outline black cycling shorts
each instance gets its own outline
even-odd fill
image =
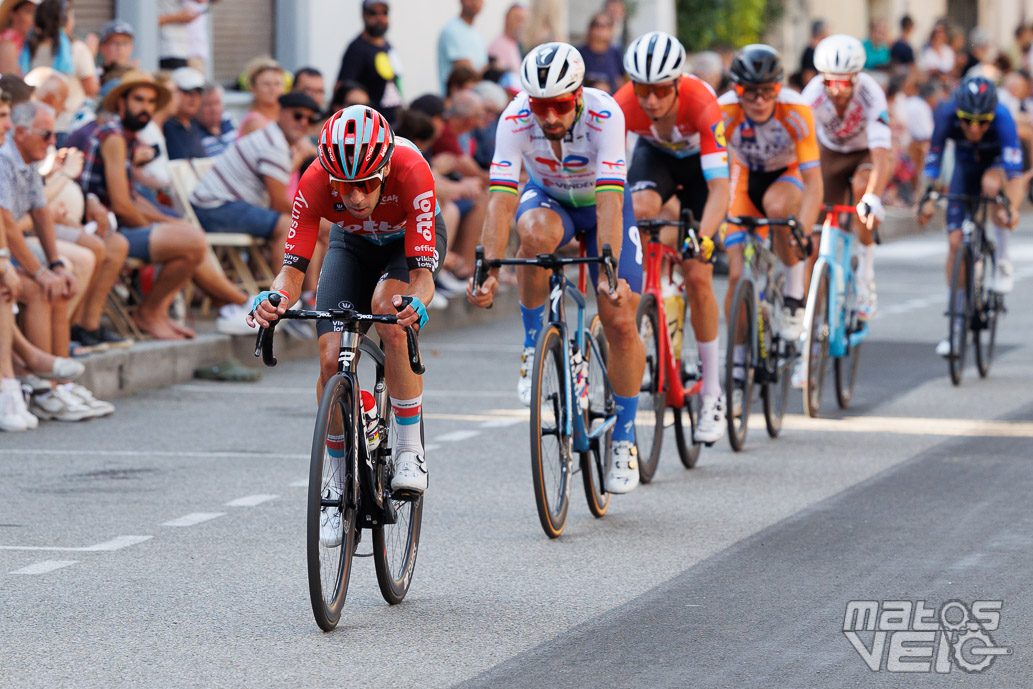
[[[316,310],[353,309],[363,313],[369,313],[375,288],[383,278],[409,282],[409,272],[405,252],[404,238],[385,245],[375,244],[360,236],[342,231],[339,225],[334,225],[330,230],[328,250],[322,264],[316,296]],[[440,213],[435,216],[435,250],[433,275],[438,274],[446,252],[447,235],[444,221]],[[319,336],[329,332],[340,332],[343,326],[338,322],[318,321],[317,330]]]
[[[665,204],[674,194],[678,197],[683,209],[690,208],[697,219],[701,218],[708,194],[708,187],[702,171],[700,154],[696,154],[680,158],[663,153],[654,146],[641,139],[636,144],[628,174],[628,180],[632,193],[649,189],[658,192]]]

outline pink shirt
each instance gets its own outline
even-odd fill
[[[519,71],[522,61],[519,47],[515,40],[504,33],[495,39],[488,47],[488,57],[496,60],[498,67],[504,71]]]

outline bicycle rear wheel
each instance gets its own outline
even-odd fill
[[[804,371],[804,389],[803,398],[805,411],[809,417],[817,417],[819,410],[829,354],[829,324],[828,320],[831,278],[831,267],[820,259],[815,268],[817,279],[812,279],[805,316]]]
[[[643,382],[638,397],[638,412],[636,416],[635,429],[637,443],[639,450],[639,475],[641,483],[649,483],[655,473],[658,463],[662,444],[666,395],[664,390],[658,388],[662,368],[665,364],[661,357],[661,335],[657,303],[653,294],[644,294],[641,299],[636,319],[639,334],[645,348],[646,362]]]
[[[696,394],[686,397],[681,406],[671,409],[675,438],[680,460],[687,470],[695,467],[698,460],[703,444],[694,440],[694,434],[702,403],[701,394]],[[691,324],[683,327],[683,345],[681,354],[679,375],[681,376],[682,387],[687,391],[692,390],[701,377],[702,366],[699,357],[698,347]]]
[[[730,318],[728,324],[728,338],[725,375],[725,388],[729,397],[726,417],[729,433],[729,442],[734,451],[740,451],[744,445],[752,403],[756,361],[754,345],[757,336],[756,327],[756,309],[753,283],[747,279],[740,279],[734,293]],[[735,355],[737,346],[742,354],[743,360],[737,363]]]
[[[988,374],[995,352],[997,319],[1003,308],[1003,297],[988,288],[987,270],[993,265],[993,258],[986,251],[980,261],[982,269],[973,269],[974,318],[972,319],[973,329],[973,341],[977,370],[980,376],[985,378]]]
[[[542,528],[550,538],[558,537],[563,531],[569,506],[571,463],[571,440],[566,434],[566,412],[565,390],[571,378],[564,365],[564,341],[557,326],[549,326],[540,334],[537,344],[532,374],[532,388],[530,420],[531,464],[537,509]]]
[[[315,620],[322,631],[332,631],[339,622],[349,583],[352,559],[357,532],[358,491],[357,476],[357,436],[355,426],[355,412],[350,381],[346,376],[338,375],[331,379],[324,389],[314,430],[308,487],[307,522],[307,564],[310,598]],[[323,519],[341,522],[341,543],[335,546],[324,545],[319,538]]]
[[[384,599],[391,605],[400,603],[404,598],[410,585],[415,566],[421,529],[424,498],[420,495],[414,499],[410,495],[403,498],[393,496],[390,488],[392,476],[386,469],[386,463],[382,457],[378,475],[382,485],[377,487],[383,497],[386,512],[391,511],[394,516],[394,523],[385,522],[372,530],[374,560],[378,583]],[[389,437],[395,437],[395,431],[389,401],[381,412],[383,427],[392,429]],[[390,457],[390,449],[385,445],[383,457]],[[420,426],[421,441],[423,437],[423,422],[421,417]]]
[[[834,358],[834,368],[837,402],[840,408],[846,409],[852,400],[853,393],[856,382],[860,358],[861,342],[851,347],[848,340],[846,353],[841,357]],[[856,307],[857,300],[855,281],[847,281],[843,306],[847,309],[844,328],[847,338],[862,327]]]
[[[793,364],[795,360],[795,349],[793,344],[769,332],[768,339],[768,361],[764,363],[771,379],[765,383],[761,391],[766,427],[769,437],[776,438],[780,434],[791,388],[791,376]],[[771,309],[781,309],[781,299],[776,299]]]
[[[613,392],[608,385],[603,370],[608,361],[608,345],[600,318],[597,314],[592,320],[589,327],[589,336],[596,348],[586,347],[589,364],[589,409],[585,416],[587,429],[604,422],[614,408]],[[610,452],[612,430],[601,437],[590,451],[579,454],[580,468],[585,495],[591,513],[597,518],[604,516],[608,508],[611,495],[604,490],[606,467]]]
[[[952,268],[950,294],[948,306],[948,337],[950,344],[950,352],[948,356],[949,375],[952,383],[956,386],[960,384],[965,363],[968,335],[972,322],[972,257],[970,245],[962,244],[957,249]]]

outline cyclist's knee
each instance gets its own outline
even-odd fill
[[[660,213],[662,206],[662,200],[660,196],[657,192],[650,190],[632,192],[632,201],[634,213],[636,219],[649,219],[656,218]]]
[[[404,329],[392,324],[376,324],[375,328],[381,340],[388,349],[404,346],[406,341]]]

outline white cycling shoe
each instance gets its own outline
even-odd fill
[[[535,349],[534,347],[525,347],[521,355],[521,359],[520,376],[518,380],[517,391],[520,402],[525,406],[530,407],[530,403],[532,391],[532,383],[530,375],[530,371],[533,365]]]
[[[425,458],[416,452],[402,449],[394,458],[394,470],[391,485],[393,491],[403,490],[422,493],[426,490],[428,483],[428,472]]]
[[[612,444],[610,465],[606,475],[605,484],[605,492],[618,494],[627,493],[635,489],[639,483],[639,473],[638,469],[637,448],[633,441],[616,441]]]
[[[694,433],[693,440],[698,443],[714,443],[724,435],[726,428],[726,412],[724,395],[712,396],[703,396],[698,422]]]
[[[997,260],[996,270],[992,284],[991,290],[999,294],[1008,294],[1013,290],[1014,278],[1014,271],[1011,259],[1002,259]]]
[[[339,547],[343,539],[343,522],[341,510],[336,507],[323,506],[321,510],[320,525],[320,542],[323,547],[332,548]],[[341,491],[331,485],[325,490],[324,499],[331,500],[340,499]]]
[[[935,349],[935,353],[939,356],[946,358],[950,356],[951,350],[951,345],[950,340],[945,338],[937,344]]]
[[[782,324],[778,335],[783,339],[790,341],[798,340],[803,332],[803,322],[805,311],[805,306],[803,302],[799,300],[791,298],[786,298],[782,313]]]

